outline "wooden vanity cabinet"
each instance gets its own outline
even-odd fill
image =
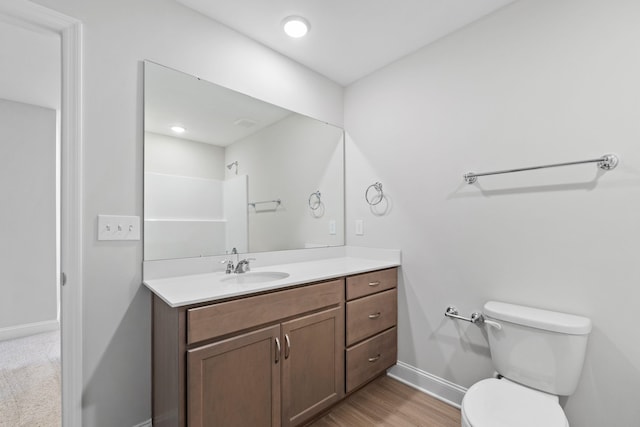
[[[205,427],[222,426],[290,426],[299,425],[344,397],[344,278],[280,291],[197,307],[171,308],[154,295],[153,426]]]
[[[225,301],[184,307],[171,308],[157,296],[153,297],[153,427],[285,427],[302,425],[397,362],[397,267],[318,283]]]

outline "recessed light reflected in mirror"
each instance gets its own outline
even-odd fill
[[[309,24],[307,20],[301,17],[297,16],[290,16],[285,18],[283,22],[283,29],[287,35],[293,38],[298,38],[302,37],[306,35],[309,29]]]
[[[187,130],[183,127],[178,125],[175,125],[170,127],[171,131],[175,132],[173,133],[181,134],[185,132]]]

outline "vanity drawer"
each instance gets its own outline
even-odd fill
[[[389,269],[347,277],[346,288],[346,296],[347,300],[350,300],[368,295],[397,287],[397,267]]]
[[[300,314],[339,304],[344,300],[344,278],[333,281],[255,296],[187,310],[187,344],[191,344],[220,336],[274,322]]]
[[[382,372],[397,362],[397,327],[392,328],[346,350],[346,392],[350,392]]]
[[[397,321],[397,290],[393,289],[356,300],[347,302],[346,313],[346,344],[349,346],[363,339],[396,325]]]

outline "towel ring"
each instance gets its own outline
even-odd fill
[[[375,182],[375,183],[366,188],[365,195],[365,199],[368,204],[372,206],[379,204],[383,199],[384,198],[384,194],[382,188],[382,184],[379,182]],[[369,196],[370,191],[372,188],[376,190],[377,194],[376,195],[373,199],[370,199]]]
[[[311,193],[309,197],[308,202],[310,209],[314,211],[318,209],[321,205],[322,204],[321,199],[321,194],[319,190],[318,191]]]

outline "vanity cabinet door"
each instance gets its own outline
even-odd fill
[[[282,426],[297,426],[344,397],[344,313],[343,304],[335,308],[299,318],[282,324],[283,353],[282,374]]]
[[[282,361],[279,351],[280,326],[276,325],[262,329],[188,351],[188,412],[187,421],[189,427],[213,427],[232,426],[273,427],[280,426],[280,368]]]

